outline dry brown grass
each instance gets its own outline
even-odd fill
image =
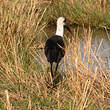
[[[15,2],[6,0],[8,1],[1,1],[0,4],[0,64],[0,109],[15,110],[56,110],[110,110],[110,80],[109,82],[110,75],[110,71],[103,64],[103,59],[98,59],[98,55],[97,51],[92,51],[91,45],[92,37],[92,32],[91,28],[85,29],[85,27],[81,36],[86,41],[82,44],[84,48],[84,57],[82,63],[81,56],[81,52],[79,34],[79,30],[74,30],[73,38],[69,38],[65,36],[65,40],[67,45],[66,51],[66,55],[68,59],[68,62],[64,61],[65,65],[63,71],[59,69],[58,74],[62,73],[66,75],[64,77],[57,88],[58,89],[51,89],[47,88],[47,81],[49,81],[49,66],[45,59],[42,56],[39,48],[43,47],[44,41],[44,35],[46,36],[45,28],[48,22],[49,15],[46,19],[45,17],[49,6],[51,2],[49,1],[44,1],[26,0],[22,1],[16,0]],[[94,60],[98,61],[98,65],[94,67],[94,72],[92,69]],[[42,63],[37,62],[36,58],[37,56]],[[90,66],[87,64],[90,63]],[[70,54],[72,51],[72,55]]]
[[[101,58],[100,60],[97,51],[92,51],[91,43],[92,41],[92,32],[90,28],[88,30],[84,29],[83,35],[85,40],[86,41],[82,44],[84,49],[83,61],[82,63],[81,56],[81,52],[80,41],[78,37],[78,35],[76,32],[75,38],[68,44],[70,44],[67,49],[67,56],[71,59],[69,64],[67,64],[66,68],[66,72],[68,75],[68,85],[69,89],[68,91],[72,93],[71,99],[73,99],[74,100],[76,105],[74,107],[76,106],[76,110],[78,107],[78,110],[91,109],[89,110],[95,109],[101,109],[103,110],[107,108],[110,108],[109,102],[110,100],[110,88],[109,90],[110,82],[109,80],[110,76],[110,70],[106,68],[105,64],[104,66],[104,60],[103,62]],[[94,66],[94,61],[95,59],[98,63],[97,66]],[[70,55],[70,48],[71,50],[72,55]],[[71,63],[72,61],[73,63],[73,64]],[[74,68],[73,66],[74,63]],[[106,104],[107,103],[109,104]],[[96,105],[96,108],[95,107]]]

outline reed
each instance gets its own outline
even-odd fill
[[[92,35],[92,30],[89,26],[87,29],[83,27],[83,31],[79,36],[79,28],[73,30],[74,36],[67,37],[67,33],[65,36],[66,50],[66,55],[68,59],[68,62],[64,59],[61,64],[64,63],[64,70],[58,69],[58,74],[64,74],[63,78],[60,82],[60,76],[59,81],[55,81],[58,83],[57,89],[47,88],[49,80],[49,66],[47,62],[43,56],[43,51],[42,47],[44,46],[45,40],[48,36],[45,30],[48,24],[54,21],[58,16],[65,15],[73,23],[86,24],[87,22],[91,23],[93,16],[90,17],[89,14],[95,11],[96,6],[101,6],[100,2],[90,1],[86,0],[81,6],[80,0],[78,2],[69,0],[68,2],[66,1],[59,0],[59,2],[55,1],[54,2],[41,0],[42,1],[29,0],[19,1],[21,0],[11,1],[1,1],[0,4],[0,66],[0,109],[3,110],[5,109],[10,110],[57,110],[93,110],[110,110],[110,80],[109,82],[110,74],[110,70],[108,70],[104,64],[104,60],[99,57],[97,49],[93,51],[91,47]],[[110,13],[105,9],[107,0],[105,0],[103,10],[99,14],[99,9],[97,7],[97,13],[104,17],[101,13],[103,11],[103,13]],[[83,45],[83,61],[82,63],[81,54],[80,42],[83,38],[84,41],[82,45]],[[109,26],[109,22],[108,18],[104,25],[100,24],[103,26]],[[93,70],[94,60],[97,61],[97,66],[95,66]],[[64,6],[61,9],[61,3]],[[83,13],[82,9],[85,9],[85,12]],[[89,10],[86,10],[87,6]],[[65,12],[62,10],[65,9]],[[92,2],[92,4],[88,3]],[[92,5],[95,3],[96,5]],[[50,13],[52,14],[50,17]],[[86,19],[83,18],[85,16]]]

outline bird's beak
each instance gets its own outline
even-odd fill
[[[68,25],[65,23],[64,27],[69,31],[72,36],[72,32]]]

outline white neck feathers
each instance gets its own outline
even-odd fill
[[[56,35],[63,37],[64,31],[64,26],[62,25],[57,25]]]

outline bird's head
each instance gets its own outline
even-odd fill
[[[66,18],[64,17],[59,17],[57,21],[57,26],[62,27],[63,26],[65,28],[72,34],[72,32],[69,27],[66,23]]]
[[[57,26],[64,26],[66,22],[66,18],[62,17],[59,17],[57,20]]]

